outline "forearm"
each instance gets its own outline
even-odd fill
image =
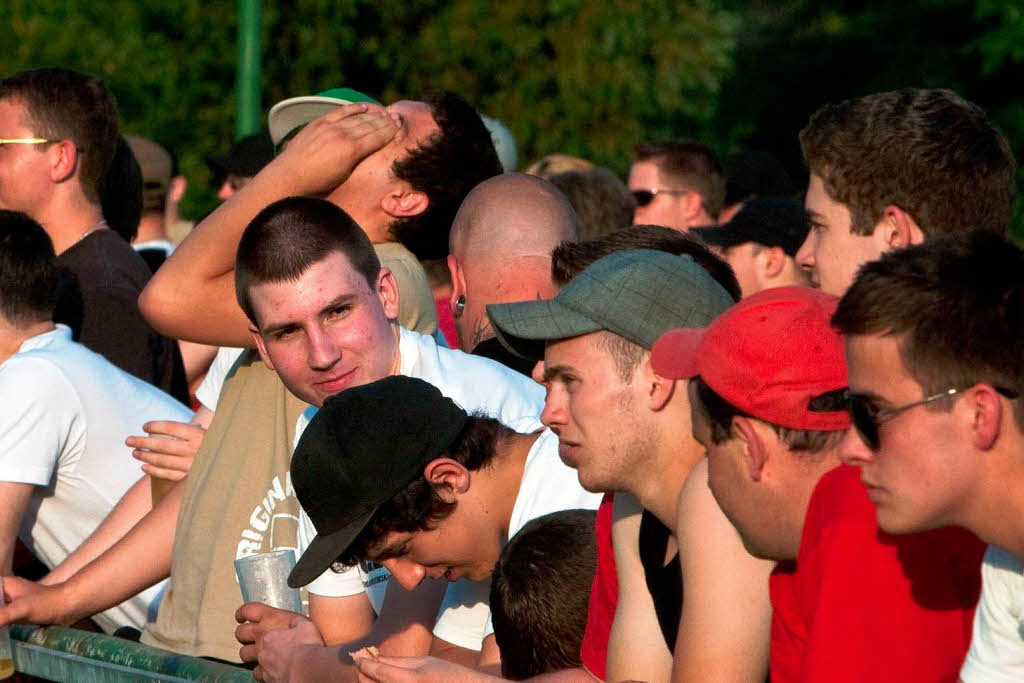
[[[179,484],[129,531],[108,549],[58,587],[64,597],[64,621],[72,622],[110,608],[120,603],[169,576],[176,523],[184,488],[184,484]]]
[[[273,161],[244,188],[219,207],[194,229],[152,278],[140,297],[139,305],[152,326],[167,336],[198,343],[225,346],[244,346],[251,343],[247,319],[236,302],[234,286],[234,265],[240,237],[251,220],[267,205],[281,198],[302,193]]]
[[[82,544],[39,582],[44,585],[53,585],[65,581],[86,565],[98,557],[120,539],[152,509],[150,477],[144,475],[125,494],[104,520]]]

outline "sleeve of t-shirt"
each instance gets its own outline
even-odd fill
[[[986,553],[982,569],[982,593],[975,615],[973,635],[968,653],[959,675],[964,683],[1012,682],[1024,680],[1024,624],[1021,617],[1024,606],[1024,566],[1021,561],[999,548],[991,545]]]
[[[365,590],[358,567],[350,567],[341,572],[337,572],[329,568],[313,581],[305,587],[309,593],[326,597],[341,597],[360,594]],[[300,509],[298,531],[297,535],[299,556],[303,553],[316,535],[316,530],[306,512]]]
[[[206,375],[196,391],[196,399],[208,409],[215,412],[219,397],[228,373],[244,350],[240,348],[228,347],[221,347],[216,354]]]
[[[76,394],[68,381],[56,367],[44,360],[12,357],[0,367],[0,446],[0,480],[44,486],[48,485],[62,453],[76,439],[84,439],[84,431],[81,427],[81,407]]]

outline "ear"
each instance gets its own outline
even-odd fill
[[[274,366],[266,350],[264,340],[256,327],[250,323],[249,328],[250,334],[262,360],[267,367],[272,370],[275,370]]]
[[[923,233],[912,217],[898,206],[890,205],[884,209],[882,218],[876,226],[872,236],[882,253],[922,243],[924,239]]]
[[[965,403],[971,411],[970,415],[974,447],[980,450],[989,450],[993,448],[1000,434],[1004,408],[1003,404],[997,391],[988,384],[979,384],[968,392],[964,399]]]
[[[388,268],[382,267],[378,274],[376,285],[376,291],[384,310],[386,317],[390,320],[397,319],[399,307],[399,295],[398,288],[392,273]]]
[[[455,309],[455,305],[460,296],[465,296],[466,292],[465,274],[461,265],[453,254],[447,255],[447,263],[452,283],[452,289],[449,304],[450,309],[454,315]]]
[[[74,143],[70,140],[61,140],[51,146],[49,151],[50,165],[50,178],[52,182],[57,183],[64,182],[74,175],[78,167],[78,152]]]
[[[769,452],[760,434],[754,425],[752,419],[742,416],[734,416],[732,422],[732,432],[742,445],[749,476],[755,483],[762,479],[764,469],[769,459]]]
[[[785,268],[786,264],[787,256],[781,247],[776,246],[768,247],[762,245],[760,253],[757,255],[758,271],[758,275],[762,280],[762,284],[767,284],[779,276]]]
[[[405,189],[395,190],[385,195],[381,201],[381,208],[388,214],[396,218],[414,216],[423,213],[429,205],[429,199],[425,193],[406,188]]]
[[[437,488],[438,494],[448,502],[455,502],[459,494],[464,494],[471,486],[471,475],[468,469],[456,461],[449,458],[438,458],[428,463],[424,468],[423,475],[426,480]]]
[[[675,380],[662,377],[656,374],[651,366],[649,353],[638,370],[643,373],[643,381],[647,389],[648,406],[651,411],[657,412],[665,408],[672,398],[676,389],[676,385],[679,380]]]
[[[683,203],[685,215],[689,217],[697,217],[703,210],[703,199],[699,193],[691,190],[680,197]]]
[[[188,185],[187,179],[182,175],[177,175],[172,178],[168,190],[168,202],[175,204],[180,203],[184,196]]]

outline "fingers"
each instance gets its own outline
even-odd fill
[[[131,436],[126,438],[125,444],[137,450],[145,450],[179,456],[194,456],[199,447],[195,441],[180,440],[175,438]]]
[[[263,672],[261,666],[256,666],[252,672],[253,678],[258,681],[263,681],[265,680]]]
[[[246,621],[237,626],[234,633],[237,641],[244,645],[257,642],[258,629],[254,623]]]
[[[161,468],[165,470],[170,470],[178,472],[178,478],[189,471],[194,460],[193,456],[186,454],[182,455],[176,454],[168,454],[145,450],[136,449],[132,451],[132,457],[149,465],[153,468]]]
[[[260,650],[258,643],[246,643],[239,650],[239,657],[244,662],[254,662],[258,661]]]
[[[235,620],[240,623],[248,621],[251,622],[259,622],[268,614],[273,611],[280,611],[258,602],[249,602],[242,605],[235,611]]]
[[[143,424],[143,430],[149,434],[156,434],[170,436],[178,439],[189,440],[202,439],[205,433],[205,429],[198,424],[173,421],[151,421]]]

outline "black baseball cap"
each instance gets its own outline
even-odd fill
[[[243,137],[233,145],[228,156],[221,156],[209,158],[207,164],[215,175],[222,177],[232,174],[243,177],[253,177],[274,158],[274,146],[268,133],[262,132]]]
[[[745,202],[739,212],[725,225],[693,228],[689,229],[710,245],[726,248],[749,242],[753,242],[770,247],[779,246],[789,256],[794,257],[806,238],[809,230],[809,221],[803,205],[794,198],[782,196],[764,196],[751,199]]]
[[[318,532],[288,577],[288,585],[295,588],[305,586],[326,571],[362,532],[380,506],[421,476],[425,465],[442,455],[455,441],[465,426],[470,415],[431,384],[419,379],[403,376],[393,376],[368,384],[348,389],[328,399],[306,428],[295,449],[291,464],[291,479],[297,498]]]

